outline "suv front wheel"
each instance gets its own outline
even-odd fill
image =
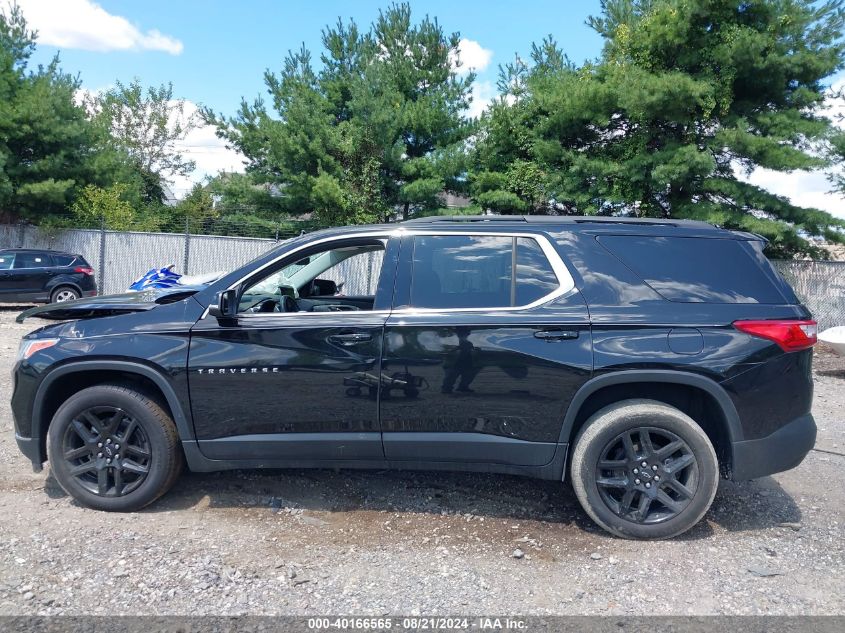
[[[604,529],[620,537],[634,539],[664,539],[683,533],[699,522],[709,508],[717,490],[719,474],[718,461],[710,439],[694,420],[679,410],[660,402],[647,400],[627,400],[601,409],[586,421],[576,439],[571,466],[572,482],[576,495],[587,514]]]
[[[119,385],[98,385],[80,391],[60,406],[49,427],[47,439],[48,458],[53,475],[64,490],[82,504],[91,508],[109,511],[134,511],[152,503],[171,487],[180,473],[184,460],[174,422],[157,402],[141,392]]]

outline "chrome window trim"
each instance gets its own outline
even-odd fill
[[[357,233],[341,236],[334,236],[322,238],[314,241],[310,241],[266,263],[247,274],[229,286],[227,290],[234,289],[248,279],[268,268],[273,266],[283,259],[302,251],[327,242],[336,241],[342,241],[351,239],[370,238],[390,238],[398,235],[401,231],[395,230],[372,231]]]
[[[515,312],[533,309],[571,292],[575,289],[575,282],[568,268],[545,234],[514,231],[449,230],[423,229],[398,227],[392,230],[368,231],[340,236],[331,236],[308,242],[264,264],[230,285],[226,290],[231,290],[268,268],[278,264],[280,260],[293,256],[302,251],[328,242],[370,238],[397,238],[405,236],[427,235],[448,237],[456,235],[465,236],[485,236],[533,239],[540,247],[550,264],[559,284],[557,289],[528,304],[516,306],[459,308],[407,308],[396,310],[356,310],[332,312],[251,313],[238,313],[237,318],[286,318],[294,316],[325,317],[329,315],[381,315],[385,316],[447,313],[456,312]],[[207,308],[201,319],[208,314]]]

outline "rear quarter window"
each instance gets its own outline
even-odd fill
[[[600,244],[614,255],[664,298],[672,302],[730,304],[737,303],[781,304],[794,302],[794,296],[788,297],[781,289],[782,281],[762,254],[745,240],[703,238],[608,235],[596,237]]]
[[[70,266],[74,262],[76,258],[72,256],[68,255],[53,255],[54,265],[58,267],[65,267]]]

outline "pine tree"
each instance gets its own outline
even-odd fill
[[[0,8],[0,215],[9,219],[42,217],[49,214],[66,212],[77,194],[88,184],[110,185],[121,166],[121,158],[107,149],[105,140],[87,119],[85,111],[75,103],[74,96],[80,85],[79,79],[61,71],[58,56],[48,64],[33,70],[29,69],[29,61],[35,47],[36,34],[29,29],[18,7],[13,4],[8,12]]]
[[[758,167],[777,171],[810,170],[828,166],[835,129],[822,108],[828,92],[825,81],[843,67],[843,9],[840,0],[819,3],[808,0],[604,0],[601,15],[588,21],[606,40],[601,59],[578,68],[554,63],[560,53],[539,55],[510,90],[489,113],[487,138],[479,146],[473,180],[477,198],[499,191],[515,193],[524,207],[530,201],[515,189],[506,176],[521,160],[537,166],[545,198],[531,208],[539,212],[621,214],[702,219],[724,226],[764,234],[770,241],[770,255],[820,254],[807,237],[820,236],[835,242],[845,242],[844,223],[819,210],[802,208],[747,182],[745,176]],[[506,133],[522,140],[520,147],[491,160]],[[498,177],[503,189],[484,187]]]
[[[274,112],[260,99],[249,105],[245,100],[236,116],[229,118],[205,111],[206,119],[218,126],[218,133],[248,158],[248,171],[260,181],[271,183],[283,191],[287,210],[294,213],[315,212],[323,221],[335,224],[368,222],[387,219],[399,210],[404,217],[438,206],[437,196],[441,191],[460,189],[464,172],[464,144],[474,128],[463,116],[468,107],[472,73],[458,77],[453,61],[458,53],[459,34],[446,34],[436,20],[425,17],[420,23],[413,23],[409,4],[399,4],[382,11],[368,31],[362,32],[354,22],[339,22],[323,31],[320,72],[315,72],[308,49],[289,53],[279,74],[267,71],[265,79]]]

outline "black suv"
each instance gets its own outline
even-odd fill
[[[47,250],[19,249],[0,249],[0,302],[58,303],[98,295],[93,269],[81,255]]]
[[[609,532],[628,538],[666,538],[696,525],[711,504],[720,475],[739,481],[796,467],[814,444],[811,363],[817,324],[763,255],[763,239],[697,222],[575,217],[481,217],[469,219],[436,218],[390,225],[346,227],[299,236],[206,287],[152,291],[34,308],[20,315],[72,320],[42,328],[24,337],[15,371],[12,401],[18,445],[38,470],[47,458],[61,487],[85,505],[103,510],[132,511],[153,502],[172,485],[185,461],[194,472],[244,468],[310,467],[463,470],[517,474],[560,481],[568,476],[585,511]]]

